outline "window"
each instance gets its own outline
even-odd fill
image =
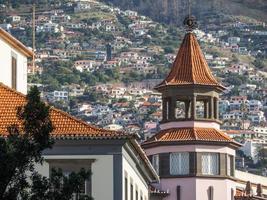
[[[181,101],[176,101],[175,116],[176,119],[184,119],[186,118],[185,109],[185,102]]]
[[[231,155],[227,155],[227,175],[230,176],[234,176],[234,157]]]
[[[158,155],[153,155],[152,158],[152,165],[157,173],[159,174],[159,155],[157,154]]]
[[[133,184],[131,182],[130,189],[130,200],[134,200],[133,197],[133,192],[134,194],[133,188]]]
[[[213,186],[210,186],[208,189],[208,200],[213,200],[214,198],[213,199],[214,195],[214,190]]]
[[[203,153],[201,157],[202,165],[202,174],[211,175],[218,175],[219,173],[219,154],[215,153]]]
[[[196,110],[197,118],[206,118],[206,116],[207,116],[205,112],[207,112],[207,110],[205,110],[205,105],[204,101],[197,101],[196,104]]]
[[[181,153],[171,153],[170,156],[170,174],[173,175],[182,175],[189,174],[189,153],[187,152],[183,152]]]
[[[84,181],[81,180],[79,183],[79,191],[80,189],[79,193],[73,193],[72,196],[71,200],[77,200],[81,198],[82,196],[89,195],[90,197],[91,193],[89,188],[90,184],[90,181],[92,180],[88,179]],[[63,175],[66,177],[69,177],[70,176],[72,172],[68,171],[63,171]],[[64,181],[63,183],[63,178],[61,181],[61,187],[63,187]]]
[[[125,186],[124,184],[125,188],[125,200],[128,200],[128,180],[126,176],[125,178]]]
[[[12,56],[11,67],[12,67],[11,70],[11,86],[13,89],[17,89],[17,60],[16,58]]]

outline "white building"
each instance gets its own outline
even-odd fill
[[[97,62],[90,60],[77,60],[76,62],[75,60],[74,67],[75,69],[81,72],[85,71],[89,71],[91,72],[95,71],[95,68],[96,70],[98,65]]]
[[[16,22],[20,22],[21,21],[21,17],[16,15],[11,16],[9,17],[13,23]]]
[[[8,33],[2,29],[0,27],[0,52],[1,58],[0,56],[1,61],[0,68],[1,73],[0,74],[0,82],[16,90],[25,94],[27,93],[27,58],[31,58],[33,55],[32,51],[27,48],[23,44]]]
[[[267,127],[253,127],[253,131],[256,132],[257,137],[264,139],[266,142],[267,140]]]
[[[37,26],[37,27],[36,31],[39,32],[45,32],[54,33],[58,33],[64,31],[64,27],[59,25],[60,24],[49,22],[47,23],[46,23],[42,26]]]
[[[262,111],[252,111],[248,113],[248,119],[252,121],[254,123],[260,124],[258,123],[262,122],[265,122],[266,120],[265,115],[264,117],[264,112]]]
[[[127,16],[132,17],[137,17],[138,15],[138,13],[134,11],[128,10],[127,10],[123,13]]]
[[[231,45],[237,45],[240,41],[241,40],[240,37],[229,37],[228,39],[228,43]]]
[[[53,92],[52,93],[52,97],[54,101],[68,100],[68,92],[66,91],[55,91]]]
[[[74,12],[78,12],[87,11],[91,9],[91,7],[90,2],[84,1],[79,1],[81,2],[77,2],[77,4],[74,8]]]

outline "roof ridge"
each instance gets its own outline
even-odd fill
[[[196,84],[195,77],[195,72],[194,74],[195,68],[195,66],[193,60],[193,55],[194,57],[193,52],[194,54],[193,45],[192,43],[194,42],[191,40],[194,40],[194,36],[193,33],[189,32],[188,34],[187,32],[189,39],[189,53],[190,57],[188,58],[190,58],[190,62],[189,66],[191,66],[191,71],[192,81],[195,85]]]

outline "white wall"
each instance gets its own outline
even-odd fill
[[[91,178],[92,182],[92,197],[96,200],[113,200],[113,155],[65,155],[63,156],[44,156],[45,160],[50,160],[54,159],[55,160],[65,159],[72,160],[70,159],[76,160],[74,159],[86,160],[95,159],[95,160],[92,164],[91,168],[92,174]],[[42,166],[40,165],[36,165],[36,168],[38,172],[44,176],[49,176],[49,163],[45,162],[44,162]]]
[[[255,184],[262,184],[263,186],[267,186],[267,177],[257,175],[237,170],[236,169],[235,174],[236,178],[241,181],[237,181],[237,186],[245,189],[246,185],[246,182],[249,181],[252,183],[253,183],[252,185],[253,193],[256,194],[256,186]],[[267,189],[265,188],[263,188],[263,193],[265,194],[267,193]]]
[[[0,77],[0,82],[10,87],[11,87],[11,56],[14,55],[17,57],[17,91],[21,92],[25,94],[27,93],[27,58],[22,54],[7,43],[1,38],[0,39],[0,72],[1,70]]]
[[[130,185],[132,182],[133,186],[133,199],[136,199],[136,188],[138,191],[138,200],[142,199],[140,197],[141,193],[143,196],[143,200],[148,200],[148,187],[145,181],[137,170],[135,164],[132,159],[128,156],[123,156],[123,177],[122,175],[123,181],[123,200],[125,200],[125,177],[127,177],[128,181],[128,199],[132,199],[130,197]],[[124,149],[124,151],[123,155],[127,155],[127,154]]]

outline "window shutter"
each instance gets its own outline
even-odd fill
[[[197,160],[196,165],[196,173],[199,175],[203,174],[202,173],[202,153],[198,152],[196,154],[196,162]]]
[[[189,155],[189,168],[190,166],[189,170],[189,174],[194,175],[196,174],[196,168],[197,170],[196,161],[196,152],[190,152]]]
[[[149,155],[148,158],[151,164],[152,164],[152,155]]]
[[[169,162],[169,153],[161,153],[163,154],[159,154],[159,175],[162,176],[168,176],[170,175],[169,170],[170,167]]]
[[[221,153],[220,156],[220,160],[219,164],[220,168],[220,174],[221,176],[225,176],[227,173],[227,156],[226,158],[227,154]]]
[[[234,156],[230,156],[231,166],[231,176],[233,176],[234,178],[235,174],[235,161]]]

